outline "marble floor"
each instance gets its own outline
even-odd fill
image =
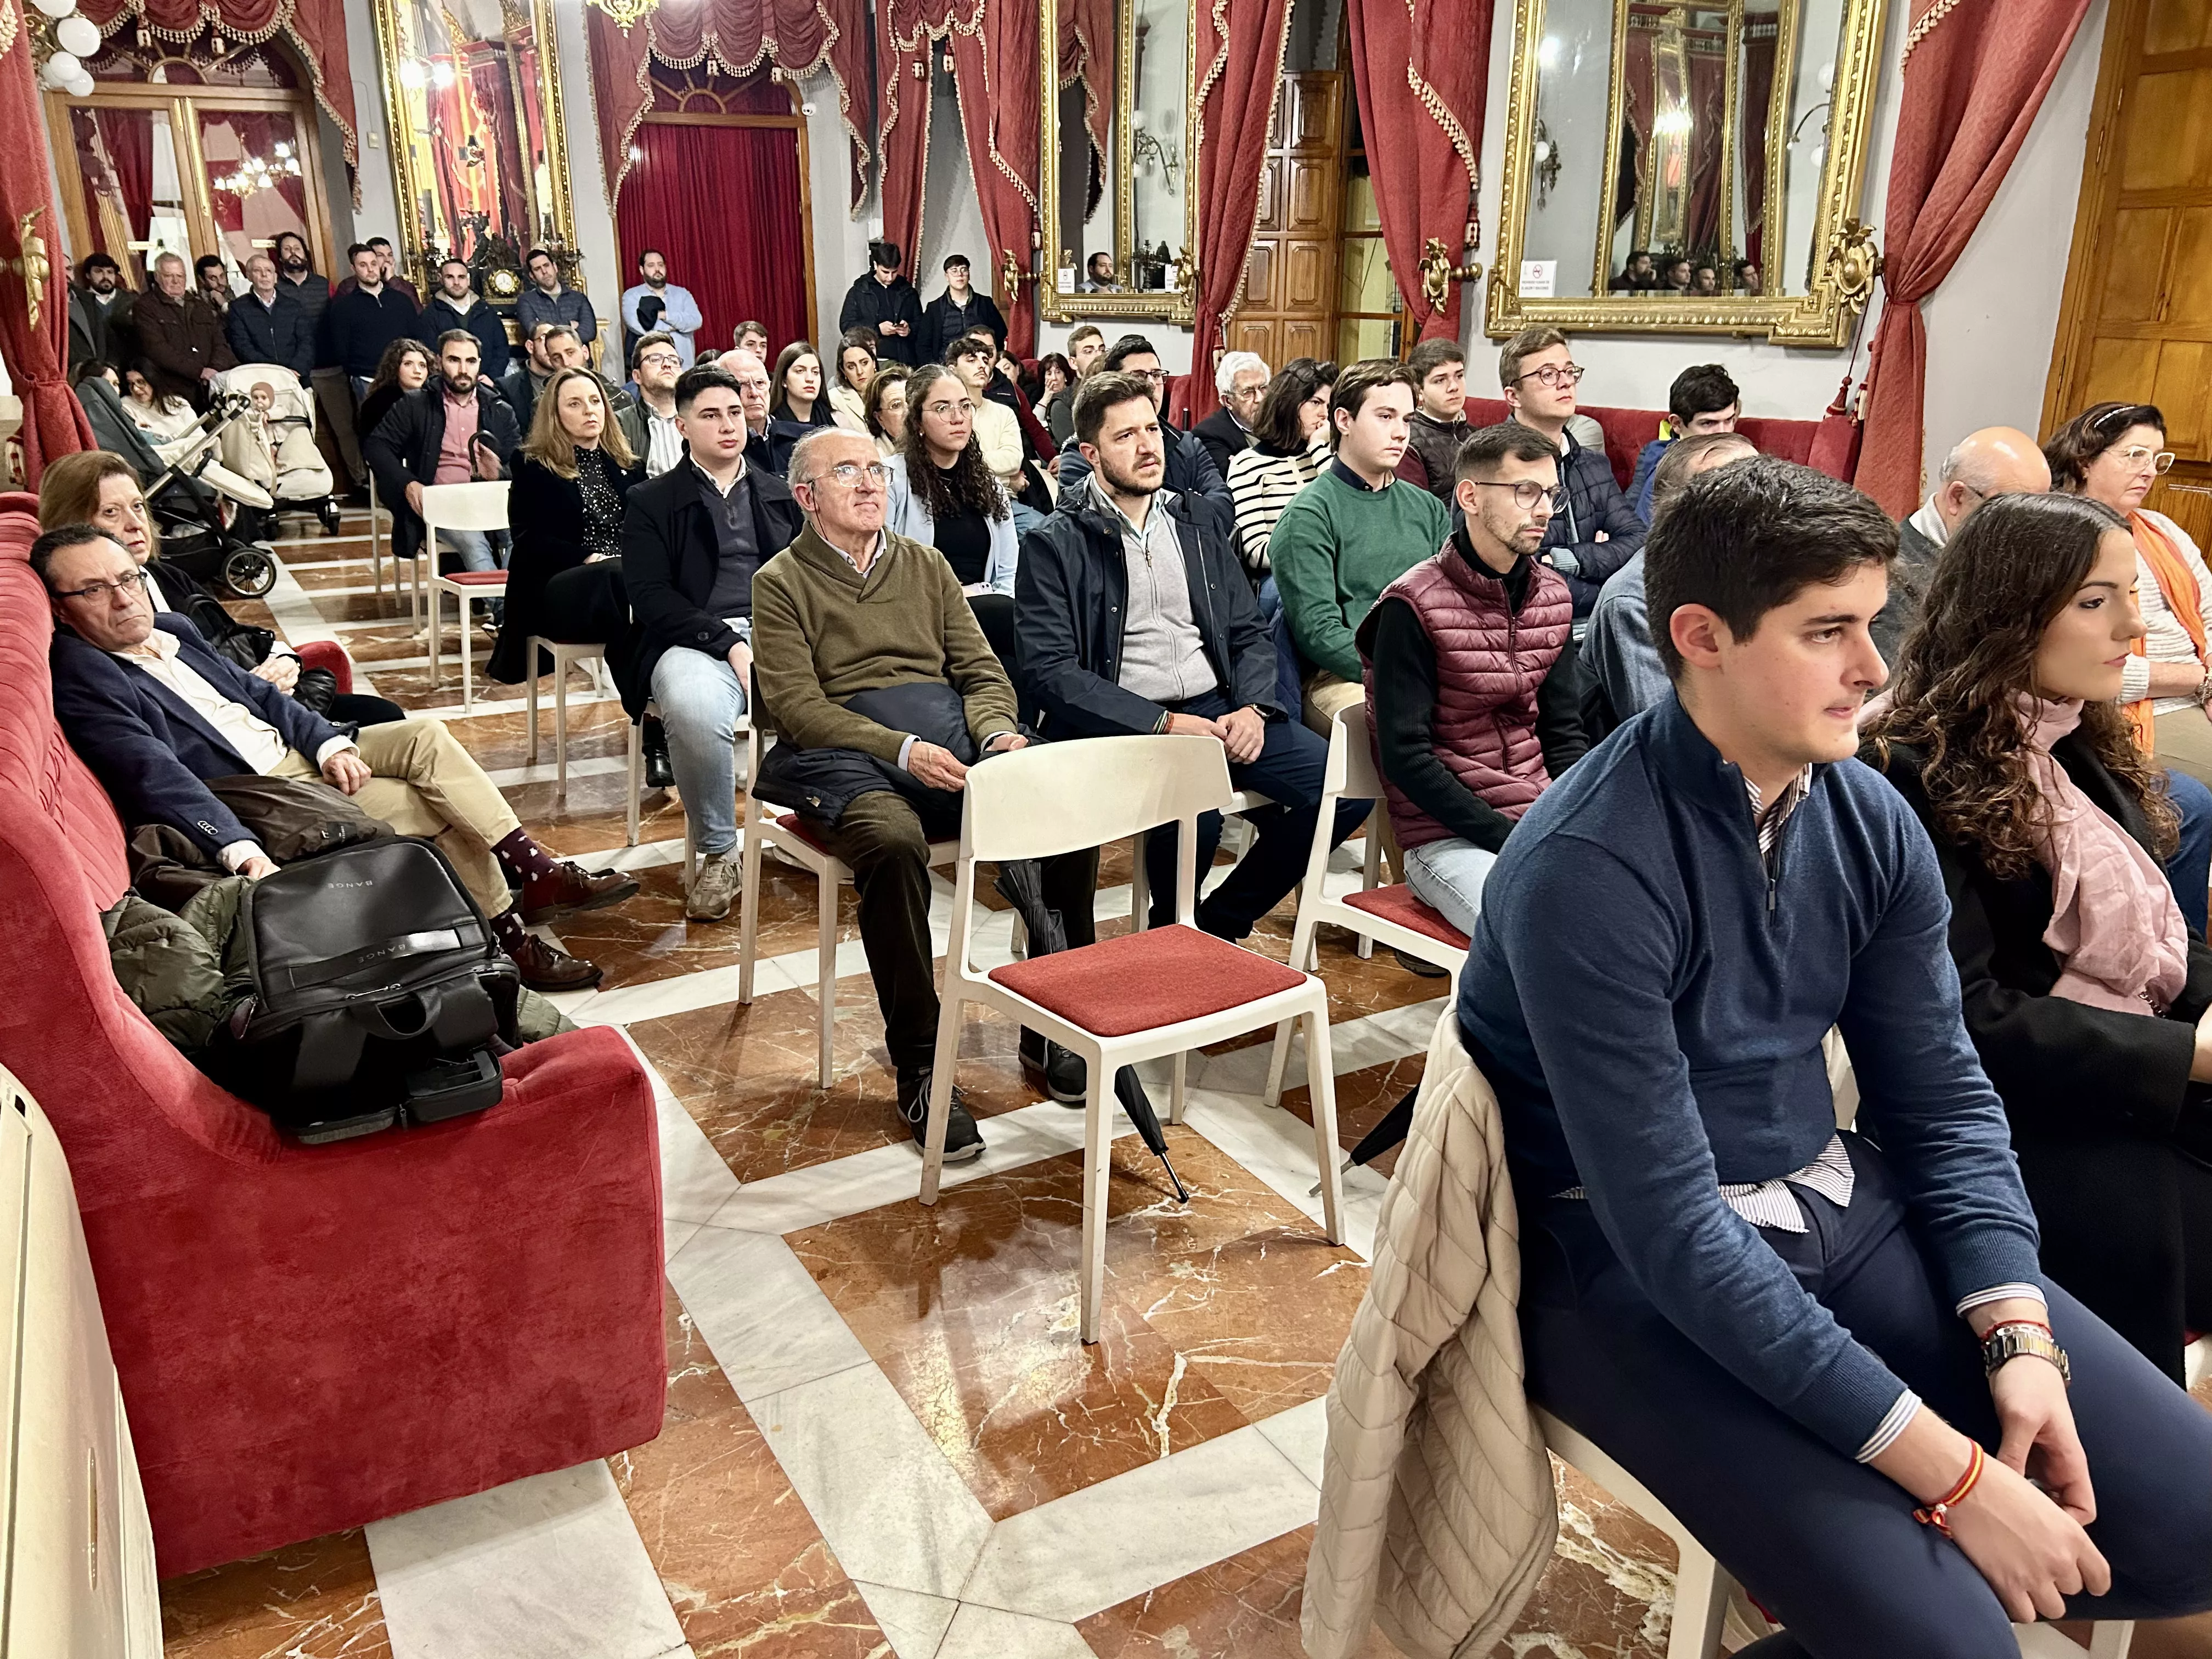
[[[1188,1206],[1127,1129],[1114,1144],[1106,1301],[1095,1346],[1074,1334],[1081,1118],[1026,1086],[1005,1023],[975,1018],[963,1035],[960,1076],[990,1146],[927,1211],[915,1199],[919,1163],[894,1110],[849,891],[841,903],[832,1083],[817,1088],[813,881],[774,863],[764,872],[756,1001],[736,1004],[737,926],[684,920],[681,807],[648,796],[638,846],[625,846],[624,721],[613,701],[571,679],[568,784],[556,789],[549,744],[530,764],[521,700],[501,687],[464,714],[450,650],[441,685],[391,592],[374,593],[364,514],[349,514],[342,536],[287,541],[273,592],[234,609],[292,639],[340,639],[357,662],[361,688],[447,720],[545,843],[596,866],[634,870],[644,890],[628,904],[560,924],[561,942],[606,969],[600,988],[562,999],[573,1019],[622,1030],[653,1076],[664,1162],[668,1406],[659,1437],[621,1455],[167,1583],[162,1604],[170,1659],[1297,1659],[1299,1591],[1318,1498],[1322,1394],[1367,1275],[1366,1255],[1390,1158],[1346,1176],[1346,1244],[1322,1234],[1300,1062],[1279,1111],[1260,1102],[1268,1050],[1259,1036],[1194,1057],[1188,1122],[1169,1133]],[[1534,1597],[1490,1659],[1658,1659],[1666,1653],[1674,1561],[1668,1540],[1573,1472],[1561,1469],[1560,1543]],[[1341,1139],[1347,1148],[1418,1079],[1444,987],[1324,934]],[[2212,1656],[2210,1625],[2141,1631],[2136,1659]],[[1102,930],[1127,925],[1127,861],[1111,851],[1101,872]],[[1252,942],[1284,957],[1292,919],[1286,905]],[[1006,954],[1010,918],[983,922],[978,954]],[[951,890],[941,884],[933,919],[942,940]]]

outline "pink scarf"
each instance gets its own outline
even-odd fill
[[[2161,1013],[2185,987],[2188,963],[2187,931],[2164,874],[2139,842],[2082,793],[2051,752],[2052,745],[2078,726],[2083,706],[2079,700],[2044,702],[2022,695],[2016,699],[2027,742],[2027,760],[2049,817],[2038,853],[2052,881],[2053,915],[2042,937],[2064,964],[2051,994],[2091,1006],[2146,1014]]]

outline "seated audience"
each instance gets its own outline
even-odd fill
[[[1970,434],[1951,450],[1939,469],[1936,489],[1920,507],[1899,524],[1900,552],[1893,569],[1889,600],[1874,629],[1875,639],[1887,662],[1896,664],[1902,641],[1917,622],[1940,552],[1972,511],[1999,494],[2047,492],[2051,486],[2051,469],[2032,436],[2009,428],[1990,428]]]
[[[918,292],[901,271],[903,256],[898,244],[880,238],[869,243],[870,269],[853,282],[845,296],[838,324],[841,335],[861,325],[872,328],[878,337],[878,358],[915,367],[927,360],[923,351],[926,323]],[[737,346],[765,354],[765,330],[761,346],[747,348],[742,325]]]
[[[1498,1094],[1522,1243],[1519,1303],[1526,1395],[1603,1446],[1788,1627],[1744,1655],[2014,1655],[2010,1620],[2163,1618],[2212,1606],[2212,1483],[2172,1474],[2212,1467],[2212,1419],[2041,1270],[2036,1221],[2013,1158],[2005,1118],[1962,1024],[1942,874],[1911,810],[1855,756],[1858,708],[1885,676],[1868,628],[1882,605],[1896,529],[1865,496],[1808,468],[1759,457],[1699,477],[1658,517],[1646,569],[1656,635],[1679,693],[1592,751],[1523,816],[1491,875],[1456,1009],[1468,1048]],[[1838,1132],[1823,1042],[1838,1027],[1850,1048],[1864,1132]]]
[[[1608,282],[1608,292],[1648,290],[1657,286],[1658,279],[1650,252],[1644,248],[1632,251],[1624,264],[1623,270]]]
[[[123,405],[125,414],[153,440],[158,451],[191,433],[199,417],[189,401],[182,396],[161,392],[156,386],[150,366],[142,360],[125,370]],[[163,451],[166,459],[174,452]]]
[[[2157,862],[2173,849],[2176,821],[2160,774],[2139,749],[2115,696],[2141,622],[2127,596],[2136,583],[2135,545],[2124,519],[2098,502],[2061,496],[2007,495],[1981,507],[1948,545],[1899,660],[1887,708],[1869,722],[1865,759],[1885,773],[1927,827],[1951,902],[1948,939],[1958,969],[1966,1025],[2010,1119],[2012,1144],[2040,1227],[2042,1267],[2178,1382],[2188,1334],[2212,1327],[2212,950],[2190,933]]]
[[[621,541],[622,578],[631,606],[635,643],[628,665],[617,668],[625,708],[638,719],[648,697],[658,703],[673,774],[702,861],[688,896],[687,915],[700,921],[726,919],[740,885],[735,745],[740,720],[750,706],[755,571],[799,536],[801,514],[781,477],[749,461],[746,400],[736,379],[717,364],[687,370],[676,383],[676,407],[688,448],[688,463],[628,492]]]
[[[1240,941],[1301,879],[1313,842],[1326,771],[1327,744],[1300,727],[1279,703],[1274,649],[1226,535],[1211,514],[1164,485],[1167,434],[1148,381],[1138,375],[1109,370],[1082,382],[1076,404],[1077,432],[1088,466],[1084,483],[1066,492],[1057,511],[1026,536],[1015,587],[1024,690],[1043,709],[1043,732],[1053,739],[1164,732],[1211,736],[1224,744],[1233,784],[1258,790],[1278,805],[1250,815],[1258,838],[1237,866],[1196,908],[1198,927],[1229,941]],[[1170,827],[1146,837],[1152,926],[1174,921],[1177,832]],[[1200,817],[1198,868],[1210,869],[1222,830],[1219,813]],[[1340,842],[1370,811],[1369,802],[1340,803],[1331,842]]]
[[[1235,507],[1235,528],[1246,575],[1255,582],[1265,582],[1271,574],[1269,547],[1275,525],[1290,502],[1329,465],[1329,404],[1337,372],[1336,364],[1303,357],[1291,360],[1271,381],[1255,417],[1253,445],[1232,459],[1225,478]]]
[[[1235,456],[1252,446],[1257,411],[1271,378],[1267,363],[1254,352],[1237,350],[1224,353],[1215,370],[1216,387],[1221,407],[1194,425],[1193,431],[1224,477]]]
[[[908,371],[903,364],[891,363],[883,365],[870,381],[863,401],[866,429],[876,442],[880,454],[887,459],[902,452],[907,422]]]
[[[2156,753],[2162,764],[2212,785],[2212,654],[2207,651],[2208,630],[2212,630],[2212,574],[2190,535],[2166,515],[2144,509],[2141,503],[2174,457],[2165,449],[2165,418],[2155,406],[2108,402],[2094,405],[2062,428],[2044,447],[2055,488],[2101,502],[2124,515],[2137,552],[2137,599],[2147,635],[2134,641],[2119,694],[2142,745]]]
[[[772,356],[770,337],[765,324],[750,319],[738,324],[733,334],[732,349],[750,352],[765,365]]]
[[[49,462],[39,479],[39,517],[42,531],[69,524],[91,524],[125,549],[149,578],[148,599],[156,616],[173,613],[189,621],[210,647],[289,696],[308,690],[306,705],[337,725],[374,725],[405,719],[400,706],[373,695],[337,694],[329,676],[312,677],[303,687],[301,659],[268,630],[247,626],[234,620],[216,596],[183,568],[160,557],[159,528],[147,506],[136,473],[128,459],[109,452],[93,449],[61,456]]]
[[[1017,657],[1013,597],[1018,558],[1016,530],[1006,491],[986,464],[974,434],[975,404],[967,385],[950,368],[925,364],[907,380],[909,419],[902,451],[886,463],[889,473],[885,527],[924,546],[934,546],[951,567],[994,652],[1012,678]]]
[[[810,836],[854,871],[861,939],[882,1014],[900,1113],[917,1146],[925,1136],[939,1009],[930,923],[929,840],[958,833],[961,789],[969,764],[1025,744],[1016,722],[1014,692],[942,556],[884,527],[889,470],[864,436],[831,429],[808,435],[792,458],[792,489],[807,525],[790,547],[763,566],[753,586],[761,720],[779,736],[753,787],[798,812]],[[983,1141],[957,1088],[945,1146],[948,1161],[980,1156]],[[1047,899],[1077,927],[1089,919],[1088,881],[1069,892],[1048,879]],[[1048,861],[1078,876],[1096,866],[1088,856]]]
[[[1232,532],[1235,507],[1224,480],[1210,453],[1194,434],[1175,428],[1163,417],[1159,426],[1166,457],[1165,487],[1181,495],[1198,496],[1214,503],[1218,517],[1218,526],[1224,536]],[[1137,374],[1151,386],[1156,408],[1164,404],[1168,376],[1154,348],[1143,335],[1130,334],[1120,337],[1099,361],[1098,369]],[[1057,461],[1058,483],[1061,492],[1080,488],[1089,469],[1079,440],[1073,436],[1065,442]]]
[[[509,512],[511,543],[505,624],[484,672],[493,680],[515,684],[551,670],[550,659],[532,664],[525,645],[532,635],[556,643],[604,645],[610,664],[629,658],[629,609],[620,562],[626,495],[644,476],[620,426],[608,413],[602,381],[588,369],[564,369],[555,375],[539,399],[532,432],[514,453]]]
[[[1716,296],[1721,292],[1717,266],[1710,261],[1700,260],[1694,265],[1692,280],[1688,291],[1692,296]]]
[[[297,299],[280,285],[276,264],[268,254],[258,251],[248,257],[244,267],[250,286],[227,310],[224,319],[226,337],[238,363],[271,363],[291,369],[305,386],[312,376],[316,352],[315,328]]]
[[[593,368],[589,345],[592,336],[580,333],[568,324],[556,324],[545,331],[544,344],[544,361],[547,378],[563,368]],[[604,374],[599,375],[611,409],[618,412],[631,402],[629,395]],[[542,390],[544,380],[535,382],[536,389]]]
[[[1733,262],[1731,268],[1734,289],[1741,294],[1755,295],[1761,291],[1762,279],[1759,267],[1755,262],[1747,258],[1739,258]]]
[[[945,352],[945,365],[967,389],[972,410],[974,441],[986,466],[1012,499],[1027,487],[1022,466],[1026,456],[1018,416],[988,394],[995,373],[994,351],[988,338],[971,334],[956,337]],[[920,370],[908,386],[909,417],[915,410]]]
[[[920,362],[944,362],[944,354],[956,339],[981,327],[989,332],[994,356],[1006,341],[1008,327],[991,295],[975,290],[970,283],[971,266],[967,254],[955,252],[946,257],[942,266],[947,287],[923,309],[923,326],[917,343]]]
[[[536,401],[540,391],[557,366],[548,360],[546,342],[558,325],[545,321],[521,332],[522,349],[513,357],[512,365],[500,383],[499,391],[514,411],[520,429],[526,429],[533,423]],[[374,429],[364,424],[364,430]]]
[[[1036,360],[1036,397],[1032,399],[1038,419],[1045,424],[1056,446],[1065,442],[1053,424],[1052,415],[1064,395],[1074,385],[1076,375],[1068,357],[1054,351]]]
[[[1658,292],[1680,294],[1686,293],[1691,285],[1692,272],[1692,262],[1686,255],[1668,258],[1662,264],[1663,277],[1659,286]]]
[[[425,486],[504,478],[507,458],[520,439],[513,409],[477,376],[479,347],[472,333],[453,329],[439,337],[437,377],[419,390],[403,395],[362,443],[364,456],[377,478],[383,503],[392,514],[392,540],[399,558],[413,557],[423,541],[422,492]],[[440,530],[440,550],[453,554],[465,570],[491,570],[501,563],[492,532]]]
[[[1303,687],[1304,724],[1325,738],[1337,713],[1365,696],[1356,631],[1382,589],[1443,545],[1451,528],[1446,507],[1433,495],[1396,477],[1415,394],[1413,371],[1394,359],[1369,359],[1343,368],[1333,385],[1329,413],[1336,454],[1328,467],[1282,511],[1269,542],[1269,555],[1291,639],[1309,667]]]
[[[1640,549],[1604,585],[1592,610],[1584,643],[1587,666],[1604,698],[1607,731],[1672,695],[1673,684],[1650,627],[1646,599],[1644,550]],[[1703,472],[1758,453],[1749,440],[1732,431],[1684,438],[1668,445],[1654,471],[1651,501],[1655,523],[1658,511]]]
[[[100,780],[127,824],[158,823],[174,830],[231,871],[258,878],[276,867],[204,781],[246,774],[325,779],[399,834],[434,838],[533,990],[574,990],[597,984],[600,970],[524,930],[567,914],[620,902],[638,890],[635,880],[617,872],[592,873],[552,858],[524,831],[497,788],[440,721],[413,719],[363,727],[354,738],[215,653],[181,617],[155,617],[143,573],[123,547],[94,526],[80,524],[46,530],[33,546],[31,564],[45,582],[58,618],[51,659],[56,715],[72,745]]]
[[[823,384],[823,371],[819,354],[811,342],[799,341],[787,345],[779,356],[771,379],[770,443],[777,448],[779,462],[787,461],[789,448],[811,430],[836,423],[836,412]]]
[[[1411,890],[1462,933],[1473,934],[1486,876],[1528,807],[1589,747],[1579,715],[1585,689],[1571,635],[1572,607],[1563,578],[1534,560],[1559,495],[1557,450],[1539,434],[1509,422],[1473,434],[1458,453],[1455,501],[1464,518],[1442,550],[1387,586],[1358,630],[1375,754],[1388,792],[1388,810]]]
[[[716,364],[731,375],[739,392],[741,410],[744,422],[744,453],[747,466],[781,477],[791,449],[788,444],[779,448],[771,434],[771,380],[766,362],[748,350],[734,349],[718,359]]]
[[[828,393],[838,424],[849,430],[867,431],[865,402],[867,389],[879,369],[876,339],[872,330],[862,327],[847,331],[838,343],[836,374]]]
[[[1416,383],[1416,404],[1408,420],[1407,441],[1397,469],[1397,477],[1427,490],[1449,505],[1455,499],[1456,460],[1462,447],[1474,431],[1465,416],[1465,355],[1455,341],[1433,338],[1417,344],[1408,361]]]
[[[1741,412],[1741,393],[1735,383],[1721,364],[1700,364],[1685,369],[1673,380],[1668,395],[1669,423],[1663,422],[1661,434],[1646,443],[1638,453],[1628,494],[1631,507],[1647,527],[1652,520],[1652,480],[1660,459],[1672,442],[1684,437],[1735,432]]]
[[[1106,342],[1097,325],[1085,323],[1072,329],[1067,338],[1067,362],[1071,373],[1059,392],[1048,397],[1042,416],[1054,441],[1064,451],[1073,437],[1073,404],[1075,390],[1081,379],[1097,367],[1104,356]]]
[[[359,430],[365,434],[373,432],[403,396],[421,389],[429,380],[434,369],[434,355],[429,346],[418,339],[403,338],[389,343],[366,392],[362,397],[358,413]]]
[[[1587,616],[1605,581],[1642,546],[1647,529],[1622,494],[1601,443],[1587,443],[1569,428],[1576,413],[1577,387],[1585,371],[1572,362],[1570,343],[1556,328],[1532,327],[1517,335],[1501,349],[1499,374],[1511,418],[1542,434],[1561,450],[1562,509],[1553,520],[1540,557],[1566,577],[1578,617]]]
[[[683,436],[675,412],[674,386],[684,366],[670,336],[650,332],[638,340],[632,362],[636,398],[613,417],[629,451],[643,463],[645,477],[656,477],[677,465],[683,458]]]

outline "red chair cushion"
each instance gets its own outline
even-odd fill
[[[504,586],[507,580],[507,572],[501,570],[489,571],[460,571],[441,574],[440,580],[452,584],[464,586]]]
[[[1409,886],[1401,884],[1347,893],[1342,900],[1347,906],[1424,934],[1462,951],[1468,949],[1471,941],[1437,913],[1414,896]]]
[[[786,812],[778,816],[775,821],[778,827],[793,835],[825,856],[836,856],[820,838],[817,830],[810,825],[796,813]]]
[[[990,979],[1098,1036],[1120,1036],[1216,1013],[1302,985],[1304,975],[1199,930],[1179,924],[1130,934],[993,969]]]
[[[332,641],[310,641],[298,643],[293,648],[305,667],[325,668],[334,675],[337,695],[350,695],[352,691],[352,665],[343,647]]]

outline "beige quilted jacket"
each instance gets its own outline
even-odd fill
[[[1311,1659],[1350,1659],[1374,1621],[1413,1659],[1478,1659],[1507,1632],[1544,1570],[1553,1546],[1557,1516],[1549,1457],[1524,1395],[1518,1315],[1517,1214],[1506,1170],[1498,1100],[1464,1048],[1449,1006],[1433,1036],[1413,1124],[1381,1209],[1370,1281],[1338,1362],[1327,1402],[1328,1432],[1319,1522],[1308,1565],[1301,1626]]]

